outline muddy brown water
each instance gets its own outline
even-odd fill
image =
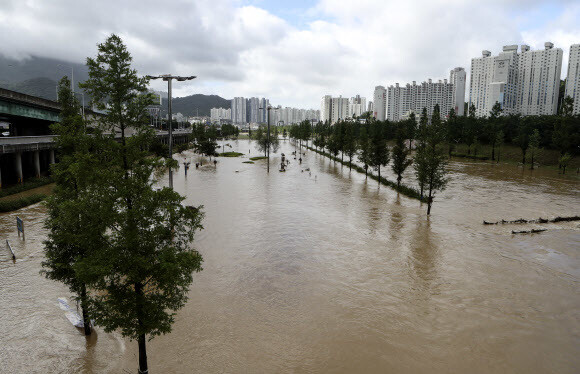
[[[580,372],[580,223],[570,222],[540,225],[482,225],[482,221],[576,215],[580,210],[580,182],[544,170],[529,171],[509,165],[493,165],[474,162],[451,162],[451,181],[446,191],[436,196],[432,216],[427,219],[425,206],[361,175],[308,150],[301,165],[291,157],[287,173],[277,172],[280,151],[288,155],[295,148],[287,141],[272,159],[269,176],[264,161],[243,165],[244,158],[220,158],[217,166],[192,167],[185,178],[183,168],[175,172],[174,188],[187,196],[186,203],[203,204],[207,216],[194,244],[204,257],[203,271],[194,277],[187,305],[177,313],[173,331],[148,343],[150,373],[572,373]],[[39,276],[42,251],[44,208],[39,204],[0,217],[0,373],[133,373],[137,371],[137,344],[98,329],[88,340],[67,321],[56,300],[60,296],[71,297],[66,287]],[[259,155],[247,140],[231,141],[232,150]],[[17,215],[25,221],[26,243],[19,240],[14,226]],[[511,229],[548,227],[542,234],[512,235]],[[14,264],[4,244],[9,239],[18,257]],[[185,154],[195,164],[197,156]],[[386,167],[382,173],[393,179]]]

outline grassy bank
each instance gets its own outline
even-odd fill
[[[36,188],[49,184],[53,182],[52,178],[48,177],[44,177],[40,178],[36,178],[30,179],[21,184],[16,185],[1,189],[0,192],[0,198],[19,193]]]
[[[464,144],[458,144],[451,156],[482,160],[491,162],[492,147],[489,145],[479,145],[476,153],[472,144],[470,153],[468,156],[468,146]],[[558,169],[558,160],[560,156],[558,150],[548,149],[540,149],[534,156],[534,162],[540,167],[546,167]],[[521,164],[523,160],[522,152],[520,148],[510,144],[505,144],[499,150],[499,159],[501,163],[506,163]],[[567,169],[567,173],[575,173],[576,169],[580,167],[580,157],[574,157],[569,163]],[[526,154],[526,166],[531,162],[531,155],[529,149]],[[496,158],[495,162],[497,162],[498,150],[496,146],[495,153]]]
[[[421,200],[420,193],[419,191],[411,187],[401,184],[399,187],[396,182],[391,181],[381,175],[380,180],[378,176],[368,171],[368,177],[375,180],[380,182],[382,184],[390,187],[404,195],[416,199]],[[323,151],[318,150],[309,146],[305,147],[332,160],[340,163],[346,166],[351,164],[347,161],[342,161],[341,159]],[[352,165],[352,169],[364,174],[366,170],[362,167],[353,163]]]
[[[263,159],[267,159],[267,157],[265,156],[258,156],[256,157],[251,157],[250,159],[251,161],[255,161]]]
[[[17,197],[13,198],[5,198],[0,200],[0,212],[10,212],[34,204],[43,200],[49,195],[45,194],[29,194],[31,195]]]

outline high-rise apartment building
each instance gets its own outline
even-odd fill
[[[329,123],[331,121],[332,111],[332,96],[330,95],[326,95],[322,98],[321,103],[320,119],[323,123],[324,122],[328,121]]]
[[[526,45],[521,45],[521,53],[518,55],[518,45],[506,45],[498,56],[491,56],[491,52],[484,50],[481,57],[472,59],[471,66],[471,77],[469,95],[469,106],[474,105],[476,109],[476,115],[480,117],[488,116],[496,101],[501,105],[504,114],[540,115],[545,114],[555,114],[557,106],[562,59],[562,50],[558,48],[553,49],[553,43],[547,42],[544,50],[533,51]]]
[[[518,86],[516,106],[517,113],[524,115],[552,115],[557,114],[557,107],[558,103],[562,60],[563,56],[563,51],[559,48],[554,48],[552,43],[546,41],[544,50],[530,51],[530,47],[526,45],[521,45],[521,52],[519,56],[518,73]]]
[[[466,73],[464,68],[460,67],[457,67],[450,71],[450,78],[449,82],[453,85],[452,98],[452,107],[454,110],[456,115],[460,116],[464,116],[465,89],[466,81]]]
[[[450,109],[454,107],[453,95],[460,96],[461,86],[457,92],[456,87],[445,79],[442,81],[434,82],[431,79],[418,85],[415,81],[405,86],[399,86],[399,84],[392,85],[388,88],[387,101],[387,119],[391,121],[399,121],[406,117],[413,111],[418,117],[422,112],[423,108],[427,108],[427,114],[431,116],[435,105],[439,105],[440,113],[441,118],[445,118],[449,113]]]
[[[574,100],[573,109],[573,114],[580,114],[580,44],[575,44],[570,47],[570,51],[568,68],[566,80],[565,92],[565,96],[569,96]]]
[[[348,118],[352,118],[360,116],[367,110],[366,103],[366,98],[359,95],[355,95],[357,96],[350,98],[349,103],[348,113],[347,116]]]
[[[384,121],[386,118],[387,90],[382,86],[376,86],[374,91],[373,100],[374,105],[373,110],[373,115],[377,120]]]
[[[348,116],[349,101],[348,98],[342,98],[342,96],[332,98],[331,123],[335,123],[340,120],[345,120]]]
[[[246,99],[243,97],[236,97],[231,100],[231,114],[232,124],[243,125],[247,124],[247,108]]]
[[[229,107],[228,109],[222,108],[211,108],[210,113],[210,119],[212,123],[220,123],[221,120],[231,120],[231,110]]]

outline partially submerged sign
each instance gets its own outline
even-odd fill
[[[22,219],[17,216],[16,219],[18,235],[20,238],[20,233],[22,233],[22,237],[24,241],[25,240],[24,229],[24,225]]]

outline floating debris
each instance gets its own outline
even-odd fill
[[[534,233],[538,233],[543,232],[548,230],[546,229],[533,229],[531,230],[524,230],[520,231],[512,230],[511,234],[523,234]]]
[[[553,219],[547,219],[541,218],[529,220],[526,220],[522,218],[515,220],[510,221],[506,220],[503,220],[495,222],[483,221],[484,226],[485,225],[508,224],[512,224],[535,223],[550,223],[565,222],[576,221],[580,220],[580,216],[573,216],[569,217],[556,217]]]

